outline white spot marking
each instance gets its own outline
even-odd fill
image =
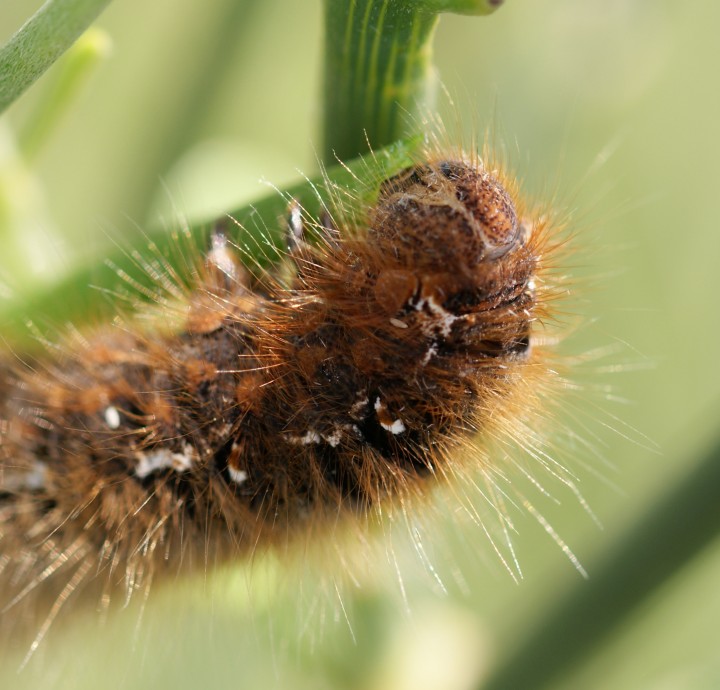
[[[243,484],[248,478],[247,472],[233,468],[228,465],[228,472],[230,477],[233,482],[239,485]]]
[[[389,431],[395,435],[399,435],[406,431],[406,427],[401,419],[397,419],[388,425],[378,418],[379,423],[385,430]],[[383,401],[382,401],[379,396],[375,399],[374,408],[378,414],[387,409]]]
[[[437,343],[432,343],[426,352],[421,361],[421,366],[426,366],[433,357],[437,354],[438,350]]]
[[[191,469],[194,459],[194,449],[187,443],[184,445],[181,453],[173,453],[169,448],[159,448],[148,452],[140,451],[136,453],[138,464],[135,470],[135,475],[140,478],[144,478],[156,471],[164,469],[173,469],[180,474]]]
[[[104,418],[107,425],[110,429],[116,429],[120,427],[121,421],[120,415],[118,410],[114,406],[110,406],[105,409],[104,414]]]
[[[337,447],[342,439],[343,434],[343,430],[337,426],[335,430],[332,434],[323,435],[323,439],[332,447]]]
[[[317,444],[324,441],[332,447],[337,447],[340,443],[344,434],[348,431],[353,431],[357,428],[353,425],[346,425],[338,426],[336,425],[334,430],[330,433],[320,435],[313,430],[309,430],[305,435],[301,436],[286,434],[284,437],[287,442],[296,445],[302,445]]]
[[[435,330],[439,330],[439,333],[444,337],[449,336],[454,322],[462,318],[447,311],[442,305],[435,301],[432,295],[426,298],[420,299],[415,305],[415,309],[420,312],[427,306],[429,312],[437,318],[430,323],[424,325],[423,332],[427,335],[435,335]]]
[[[21,472],[6,470],[0,474],[0,490],[8,492],[27,491],[34,491],[42,489],[46,485],[47,467],[45,463],[35,460],[28,472]]]
[[[388,431],[395,435],[399,435],[406,431],[406,428],[404,424],[401,419],[395,419],[392,424],[388,425],[381,422],[381,426]]]
[[[398,319],[394,318],[390,318],[390,323],[397,328],[403,329],[407,329],[409,327],[407,323]]]
[[[360,394],[357,400],[351,407],[349,411],[349,416],[354,419],[358,419],[358,416],[362,417],[362,414],[369,402],[366,392],[363,390]]]
[[[287,442],[296,445],[307,445],[315,443],[320,443],[322,439],[318,433],[313,430],[309,430],[302,436],[298,436],[287,434],[284,437]]]

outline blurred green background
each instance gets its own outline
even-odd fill
[[[529,189],[576,209],[578,303],[588,322],[565,348],[576,353],[614,345],[612,354],[583,368],[588,391],[573,398],[576,433],[592,447],[565,450],[574,466],[586,463],[579,487],[604,528],[600,529],[569,494],[537,505],[588,570],[641,516],[654,499],[680,481],[718,431],[720,379],[717,203],[720,159],[719,4],[648,0],[511,0],[491,18],[442,17],[434,48],[439,75],[456,102],[455,117],[469,133],[491,126]],[[160,222],[172,226],[174,213],[206,218],[267,193],[260,177],[280,186],[318,168],[322,31],[320,2],[217,0],[190,2],[126,0],[112,4],[97,23],[110,35],[113,50],[88,81],[36,156],[27,161],[18,156],[13,144],[42,95],[43,80],[18,101],[0,122],[0,269],[8,299],[111,249],[113,241]],[[297,563],[287,571],[269,559],[218,574],[205,582],[162,589],[151,598],[140,626],[136,609],[120,614],[89,640],[83,619],[43,647],[20,677],[8,665],[0,670],[1,687],[235,687],[470,688],[581,577],[530,514],[514,518],[519,533],[512,540],[525,577],[516,584],[500,566],[480,528],[442,508],[423,542],[435,574],[402,528],[374,544],[373,561],[337,591],[321,565]],[[552,686],[560,688],[720,688],[720,549],[714,543],[656,592],[585,660]],[[41,3],[18,0],[0,5],[0,41],[6,40]]]

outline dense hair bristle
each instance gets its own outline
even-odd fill
[[[213,233],[211,248],[202,261],[189,260],[189,281],[164,263],[149,268],[167,298],[103,328],[72,334],[45,352],[7,370],[0,391],[0,605],[4,621],[29,608],[42,622],[36,645],[68,598],[89,589],[104,601],[146,590],[160,576],[250,556],[258,549],[294,542],[310,531],[331,532],[338,519],[364,519],[393,500],[407,507],[422,499],[428,486],[463,476],[467,467],[484,471],[489,499],[503,512],[494,473],[500,471],[485,442],[519,441],[530,455],[542,453],[535,426],[542,399],[553,387],[545,332],[559,291],[553,266],[563,242],[555,218],[525,202],[516,182],[489,156],[449,147],[435,135],[414,165],[372,186],[375,198],[362,206],[338,187],[323,219],[304,219],[302,209],[291,204],[286,264],[271,271],[243,265],[228,230]]]

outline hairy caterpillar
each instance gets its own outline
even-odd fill
[[[333,525],[341,515],[364,515],[389,501],[410,502],[430,481],[445,479],[457,470],[455,453],[477,434],[500,435],[531,419],[543,382],[551,379],[542,331],[558,289],[551,270],[561,242],[551,218],[525,205],[514,181],[476,154],[442,153],[430,147],[411,167],[381,182],[376,201],[354,217],[335,207],[311,229],[316,241],[309,242],[299,206],[290,207],[287,265],[271,272],[239,264],[229,235],[218,232],[180,307],[181,327],[166,331],[143,328],[137,318],[122,319],[94,333],[72,333],[60,346],[9,370],[2,383],[0,446],[0,603],[4,618],[41,600],[50,602],[35,647],[69,596],[88,589],[104,600],[148,589],[154,578],[251,554],[257,547],[287,542],[317,524]]]

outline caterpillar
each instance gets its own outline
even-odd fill
[[[140,315],[124,317],[96,330],[72,332],[42,353],[5,368],[0,390],[0,607],[6,620],[25,607],[47,607],[33,650],[69,597],[90,592],[104,600],[148,590],[157,578],[249,556],[257,549],[299,540],[311,527],[369,515],[385,503],[416,501],[430,484],[446,481],[458,471],[457,455],[474,437],[511,436],[515,424],[531,424],[536,406],[553,379],[543,332],[559,290],[552,267],[563,242],[554,218],[525,204],[516,181],[479,153],[441,152],[430,145],[410,167],[379,182],[375,200],[355,215],[331,207],[319,220],[310,223],[296,203],[289,206],[286,262],[273,270],[243,264],[228,228],[217,230],[186,291],[172,275],[164,277],[182,292],[172,329]],[[493,458],[476,454],[475,463],[492,465]]]

